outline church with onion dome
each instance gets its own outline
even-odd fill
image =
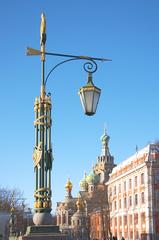
[[[64,201],[57,203],[56,213],[57,217],[57,225],[59,225],[62,232],[68,234],[70,239],[90,239],[90,214],[94,209],[98,208],[106,197],[106,183],[109,179],[109,175],[114,167],[116,166],[114,163],[114,157],[110,154],[109,147],[109,142],[110,138],[107,134],[105,129],[100,141],[101,140],[102,147],[100,156],[98,156],[97,161],[93,167],[88,175],[85,172],[82,179],[79,184],[80,188],[79,192],[77,197],[73,197],[71,192],[73,185],[69,178],[67,181],[65,187],[66,191]]]
[[[85,173],[79,184],[80,188],[77,197],[72,196],[71,192],[73,186],[69,178],[65,186],[66,190],[64,201],[57,203],[57,223],[63,233],[67,233],[70,240],[103,240],[109,238],[131,240],[141,239],[146,240],[155,239],[159,239],[159,156],[159,143],[153,143],[148,145],[142,149],[135,152],[136,153],[120,163],[116,166],[114,163],[114,159],[109,150],[109,142],[110,138],[105,130],[101,138],[101,153],[88,175]]]

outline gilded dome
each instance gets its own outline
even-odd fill
[[[68,178],[68,180],[65,186],[66,190],[70,190],[71,191],[73,186],[70,180],[70,178]]]

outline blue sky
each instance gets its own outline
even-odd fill
[[[35,97],[39,95],[41,78],[41,66],[39,57],[27,57],[24,52],[27,46],[39,49],[39,33],[41,12],[45,12],[47,23],[47,38],[46,49],[53,52],[111,58],[113,62],[99,63],[98,70],[94,75],[94,84],[101,88],[102,92],[96,115],[92,117],[88,117],[83,114],[78,95],[78,89],[86,83],[87,76],[83,69],[83,61],[68,63],[58,68],[51,76],[48,82],[47,90],[52,93],[53,110],[52,115],[53,122],[52,131],[52,139],[54,155],[54,160],[52,176],[53,202],[54,209],[56,201],[63,200],[65,192],[64,185],[69,176],[73,183],[73,195],[77,195],[79,188],[78,184],[86,169],[87,174],[101,151],[100,137],[103,133],[104,123],[107,127],[107,131],[110,136],[110,150],[117,164],[134,153],[137,145],[139,149],[150,143],[159,139],[159,32],[159,1],[137,0],[130,1],[124,0],[117,1],[113,0],[109,1],[105,0],[94,1],[86,0],[74,1],[50,0],[40,1],[1,0],[0,27],[0,76],[1,80],[0,107],[1,112],[0,129],[1,136],[0,140],[1,152],[0,185],[10,188],[16,187],[24,191],[24,195],[31,207],[33,203],[34,179],[32,152],[34,145],[34,129],[33,125],[34,117],[33,105]],[[47,73],[52,66],[62,60],[61,58],[47,57],[46,69]]]

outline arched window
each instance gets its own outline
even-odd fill
[[[141,184],[144,184],[144,173],[141,173]]]
[[[135,177],[135,187],[139,186],[138,185],[138,180],[136,175]]]

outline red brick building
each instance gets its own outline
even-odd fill
[[[108,198],[110,213],[110,228],[113,235],[119,238],[123,237],[130,240],[145,239],[159,239],[159,171],[159,144],[150,144],[141,150],[137,152],[131,157],[124,161],[114,168],[107,183],[108,189]]]

